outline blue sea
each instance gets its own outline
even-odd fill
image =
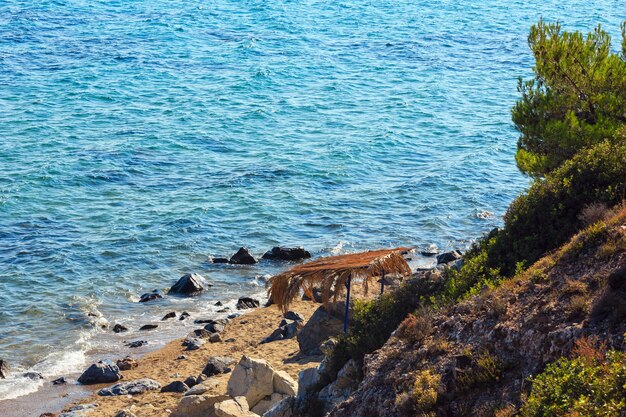
[[[117,354],[139,325],[156,320],[171,310],[213,315],[215,301],[231,302],[241,295],[263,294],[263,278],[282,267],[263,263],[250,267],[213,265],[211,257],[231,255],[242,245],[258,256],[275,245],[302,245],[316,256],[400,245],[439,250],[467,247],[473,239],[501,224],[507,205],[530,184],[514,164],[517,135],[510,118],[518,77],[530,77],[533,60],[526,42],[530,25],[540,20],[562,21],[565,29],[590,31],[600,22],[614,35],[617,50],[620,19],[626,17],[624,1],[381,0],[377,1],[257,0],[0,0],[0,356],[12,365],[15,376],[0,382],[0,399],[9,399],[36,390],[41,384],[19,377],[21,371],[39,371],[48,379],[81,370],[92,358]],[[191,300],[170,298],[154,303],[136,303],[140,294],[156,289],[165,290],[186,272],[201,273],[214,285],[210,292]],[[189,330],[184,324],[162,324],[163,331],[149,336],[152,347]],[[103,328],[119,322],[131,327],[130,335],[118,336]]]

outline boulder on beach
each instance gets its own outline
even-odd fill
[[[137,380],[120,383],[114,385],[110,387],[104,388],[98,391],[98,396],[108,396],[131,395],[141,394],[148,391],[157,390],[161,387],[158,382],[147,378],[143,378]]]
[[[150,293],[146,293],[141,295],[139,302],[146,302],[154,300],[163,298],[159,290],[154,290]]]
[[[191,273],[192,274],[187,274],[182,277],[170,288],[169,292],[170,294],[187,295],[194,295],[207,289],[211,286],[201,274]]]
[[[260,301],[256,299],[254,299],[250,297],[240,297],[238,300],[236,307],[240,310],[243,309],[258,308],[260,305]]]
[[[438,264],[447,264],[447,263],[455,261],[462,258],[462,256],[461,252],[457,250],[453,250],[453,251],[446,252],[441,254],[436,257],[437,263]]]
[[[235,359],[228,357],[221,357],[216,356],[212,357],[209,357],[207,363],[203,369],[202,374],[210,377],[216,375],[231,372],[232,369],[231,366],[235,361]]]
[[[92,364],[78,379],[78,382],[85,385],[116,382],[122,378],[118,366],[113,364],[108,361],[101,361],[96,364]]]
[[[230,264],[251,265],[257,263],[257,260],[252,256],[247,248],[242,247],[230,258],[229,262]]]
[[[186,392],[189,388],[184,382],[180,381],[175,381],[168,384],[166,385],[161,388],[160,392],[165,392],[182,393]]]
[[[271,396],[274,391],[273,384],[274,371],[267,361],[260,359],[256,359],[250,358],[244,355],[234,369],[227,386],[227,393],[232,397],[244,396],[251,408],[267,396]]]
[[[270,260],[287,261],[297,261],[305,259],[311,258],[311,254],[302,247],[278,247],[273,247],[273,248],[262,256],[262,259]]]
[[[2,359],[0,359],[0,379],[5,379],[9,376],[10,370],[10,368],[7,361]]]
[[[250,411],[249,405],[245,397],[241,396],[223,401],[215,404],[214,409],[214,413],[216,417],[254,417],[258,415]]]

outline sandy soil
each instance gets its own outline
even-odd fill
[[[284,370],[297,380],[298,372],[307,368],[317,366],[323,357],[300,357],[296,338],[264,344],[259,342],[277,328],[283,316],[277,307],[273,306],[254,310],[231,321],[221,335],[223,342],[207,343],[198,350],[192,351],[184,351],[185,347],[181,346],[182,339],[171,342],[162,349],[148,354],[139,360],[139,366],[132,370],[122,372],[125,382],[141,378],[150,378],[156,380],[163,386],[171,382],[200,374],[209,356],[230,356],[238,361],[243,354],[256,358],[266,359],[277,370]],[[89,414],[89,417],[113,417],[120,409],[131,408],[136,415],[143,417],[167,417],[176,407],[183,394],[151,392],[135,396],[100,397],[95,394],[98,390],[111,384],[89,386],[93,389],[93,395],[80,401],[80,403],[98,403],[97,409]],[[313,302],[299,301],[292,305],[290,309],[301,314],[308,320],[319,304]],[[229,374],[212,377],[218,383],[214,394],[225,394]],[[188,359],[178,360],[177,358],[184,354]],[[232,338],[236,340],[229,342],[225,341]]]

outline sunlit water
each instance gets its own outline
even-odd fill
[[[514,165],[516,133],[509,119],[518,76],[529,76],[532,60],[526,44],[527,29],[541,17],[565,22],[565,28],[589,30],[601,22],[615,35],[626,10],[621,1],[355,1],[348,1],[2,0],[0,10],[0,354],[18,371],[34,369],[51,378],[80,369],[90,357],[115,352],[124,340],[165,338],[183,335],[191,326],[171,322],[164,332],[141,336],[134,330],[170,310],[212,313],[215,302],[262,291],[262,281],[254,278],[280,269],[263,263],[254,267],[217,266],[208,262],[211,256],[229,255],[244,244],[258,255],[276,244],[305,246],[316,255],[396,245],[464,247],[475,237],[497,225],[509,202],[529,184]],[[215,285],[210,292],[192,300],[169,298],[156,304],[137,304],[138,295],[155,288],[166,289],[185,272],[201,272]],[[14,378],[0,382],[0,400],[35,389],[38,384]],[[125,322],[134,331],[120,337],[99,326]]]

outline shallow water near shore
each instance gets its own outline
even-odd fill
[[[119,355],[125,340],[147,339],[151,349],[194,328],[189,324],[159,321],[166,312],[187,310],[196,317],[216,315],[216,300],[232,303],[238,296],[263,293],[263,277],[283,267],[268,263],[247,267],[211,264],[210,257],[230,255],[245,244],[258,256],[276,244],[306,246],[315,256],[399,245],[444,249],[467,246],[473,238],[501,224],[501,217],[511,200],[529,184],[514,165],[516,133],[510,121],[518,76],[529,77],[532,60],[526,44],[527,29],[540,18],[563,21],[565,29],[590,31],[600,22],[617,38],[624,7],[619,1],[509,1],[398,1],[356,2],[165,1],[5,0],[0,5],[0,356],[10,362],[14,377],[0,381],[0,401],[38,390],[43,384],[19,377],[25,371],[41,372],[47,379],[76,372],[94,358]],[[141,293],[168,288],[186,272],[199,272],[213,284],[211,291],[192,299],[170,297],[155,303],[136,303]],[[104,327],[117,323],[127,324],[132,334],[115,335]],[[161,328],[153,334],[138,334],[138,326],[157,321]]]

